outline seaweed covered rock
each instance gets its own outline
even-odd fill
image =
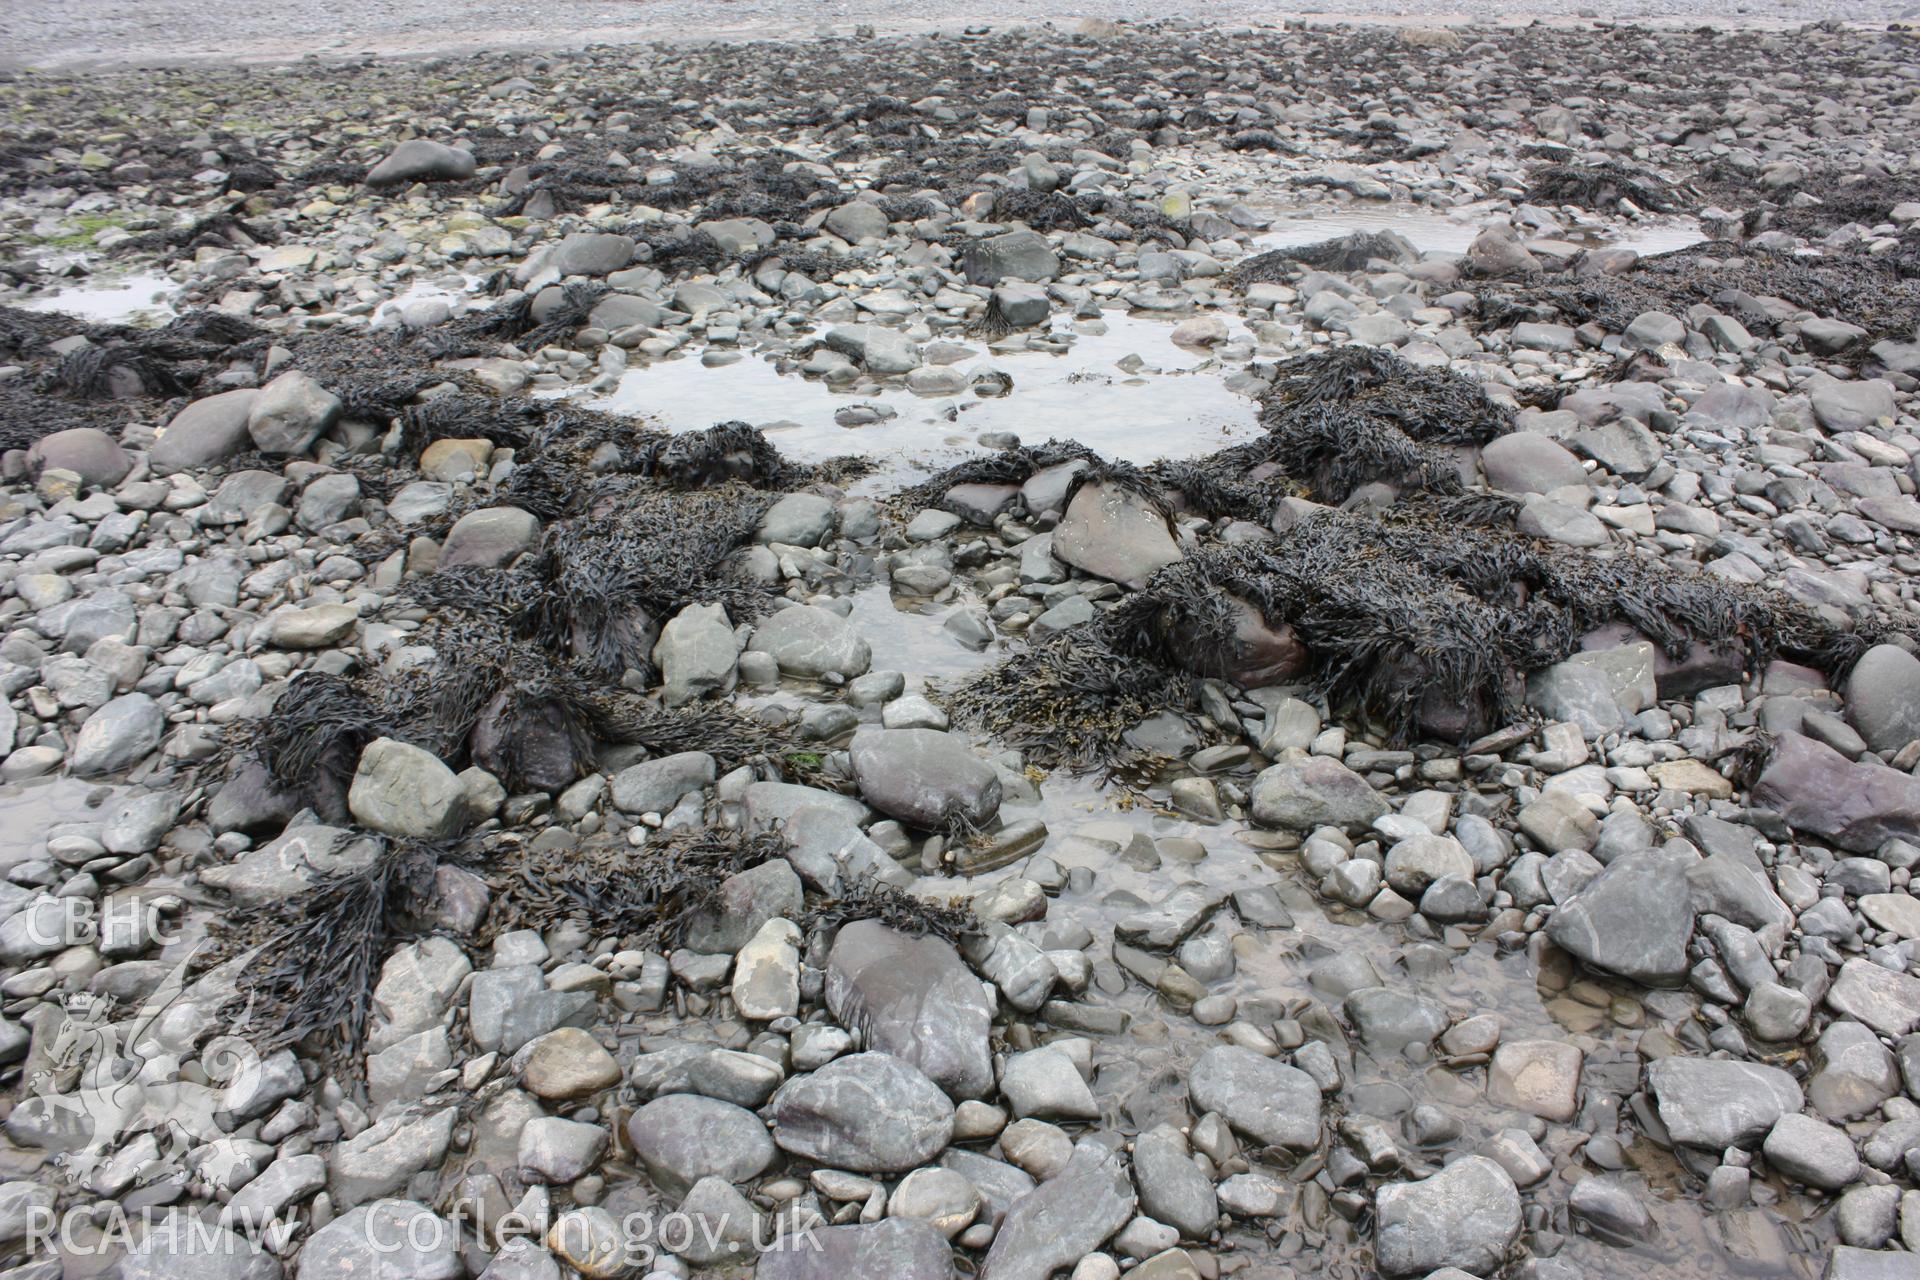
[[[1362,777],[1330,757],[1311,757],[1306,760],[1276,764],[1261,772],[1254,781],[1251,802],[1254,819],[1262,824],[1305,832],[1323,826],[1363,829],[1390,810],[1386,802]]]
[[[1063,563],[1132,588],[1140,588],[1159,569],[1179,559],[1181,554],[1164,512],[1135,489],[1102,481],[1090,481],[1081,485],[1069,501],[1064,515],[1053,534],[1052,552]]]
[[[911,937],[874,920],[861,920],[844,926],[835,938],[826,969],[825,1003],[839,1024],[860,1033],[864,1044],[908,1061],[956,1099],[982,1098],[993,1089],[994,1076],[988,1039],[992,1014],[981,983],[950,944],[938,937]]]
[[[999,810],[1002,786],[992,767],[975,755],[963,739],[936,729],[871,729],[856,735],[851,745],[854,774],[862,799],[881,813],[924,828],[941,828],[954,821],[969,827],[984,824]]]

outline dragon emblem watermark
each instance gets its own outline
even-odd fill
[[[120,1153],[131,1148],[139,1159],[138,1179],[143,1183],[186,1172],[187,1152],[227,1136],[222,1121],[236,1101],[252,1096],[262,1079],[262,1058],[242,1034],[249,1028],[251,1006],[198,1049],[193,1048],[213,1013],[187,997],[187,975],[195,950],[173,967],[128,1018],[116,1020],[114,1001],[87,992],[67,998],[42,1063],[30,1064],[21,1103],[49,1138],[56,1168],[71,1182],[86,1186]],[[218,1171],[202,1169],[198,1172],[218,1178]]]

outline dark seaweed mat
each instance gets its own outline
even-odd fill
[[[1712,304],[1756,331],[1771,332],[1774,322],[1756,299],[1776,296],[1799,308],[1863,327],[1873,337],[1907,341],[1920,325],[1920,276],[1903,273],[1905,261],[1899,254],[1879,257],[1852,250],[1836,250],[1817,256],[1779,254],[1723,242],[1710,242],[1643,258],[1621,274],[1567,272],[1485,287],[1477,292],[1477,323],[1480,328],[1504,328],[1522,320],[1554,317],[1577,325],[1591,321],[1622,333],[1638,315],[1651,310],[1683,315],[1694,304]]]
[[[1529,182],[1525,200],[1536,205],[1571,205],[1594,212],[1616,211],[1624,198],[1642,210],[1663,213],[1677,212],[1681,201],[1672,184],[1658,175],[1613,162],[1593,164],[1554,164],[1535,170]]]
[[[1395,232],[1356,232],[1311,244],[1270,250],[1247,258],[1234,267],[1230,277],[1236,287],[1243,288],[1252,283],[1283,283],[1290,280],[1303,268],[1343,272],[1363,270],[1376,260],[1405,264],[1417,260],[1418,255],[1411,244]]]
[[[1122,732],[1153,712],[1186,707],[1196,674],[1227,668],[1236,600],[1252,605],[1271,627],[1291,627],[1311,658],[1307,681],[1339,716],[1379,727],[1390,740],[1405,742],[1425,732],[1465,739],[1524,715],[1524,676],[1574,654],[1583,635],[1608,622],[1626,622],[1678,659],[1696,642],[1736,641],[1756,666],[1775,654],[1813,664],[1838,678],[1873,644],[1920,633],[1910,621],[1876,614],[1847,629],[1786,595],[1627,555],[1602,557],[1538,542],[1511,529],[1512,507],[1471,496],[1415,498],[1381,515],[1323,510],[1272,541],[1206,548],[1165,568],[1094,623],[1035,642],[946,692],[955,718],[1001,737],[1044,767],[1086,768],[1125,761]]]
[[[67,316],[0,306],[0,358],[22,366],[22,373],[0,386],[0,450],[28,447],[51,433],[76,427],[94,427],[117,437],[130,422],[163,418],[181,397],[205,390],[212,376],[237,360],[243,363],[266,349],[267,333],[244,320],[209,311],[190,312],[155,330],[121,325],[90,325]],[[85,337],[87,344],[61,355],[52,345],[72,337]]]

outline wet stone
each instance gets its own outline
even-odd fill
[[[988,1040],[992,1012],[980,983],[950,945],[935,937],[911,938],[876,921],[860,921],[844,926],[836,937],[828,959],[825,996],[828,1008],[842,1025],[860,1031],[866,1044],[909,1062],[955,1098],[984,1098],[994,1082]]]
[[[1755,1063],[1675,1056],[1660,1059],[1647,1067],[1647,1081],[1657,1100],[1660,1118],[1675,1142],[1716,1151],[1729,1147],[1751,1145],[1766,1135],[1783,1115],[1799,1112],[1804,1098],[1799,1085],[1784,1070]]]
[[[756,626],[748,646],[750,651],[767,653],[774,658],[783,674],[815,679],[832,673],[849,678],[866,673],[871,660],[870,647],[839,614],[814,606],[798,606],[776,612]]]
[[[1852,1141],[1844,1131],[1812,1118],[1797,1114],[1784,1115],[1772,1128],[1762,1144],[1762,1151],[1771,1166],[1786,1177],[1823,1190],[1836,1190],[1850,1183],[1859,1174],[1860,1164]]]
[[[1090,1139],[1077,1144],[1066,1166],[1010,1206],[980,1272],[982,1280],[1046,1280],[1057,1271],[1073,1267],[1122,1228],[1134,1214],[1137,1198],[1123,1158]]]
[[[887,1053],[868,1052],[838,1059],[810,1075],[795,1077],[779,1090],[770,1104],[775,1142],[788,1152],[826,1165],[863,1172],[898,1172],[932,1160],[948,1143],[952,1131],[953,1105],[929,1079],[911,1065]]]
[[[365,180],[369,186],[385,187],[417,182],[461,181],[471,177],[477,168],[473,153],[426,139],[411,139],[401,143],[369,170]]]
[[[1490,1101],[1560,1123],[1569,1122],[1575,1114],[1582,1061],[1581,1051],[1573,1045],[1543,1040],[1515,1040],[1502,1043],[1495,1053],[1488,1073],[1488,1090]]]
[[[688,1094],[676,1094],[654,1100],[639,1108],[628,1122],[627,1135],[634,1152],[655,1182],[672,1194],[682,1194],[702,1178],[716,1175],[738,1185],[757,1177],[772,1161],[776,1151],[765,1126],[754,1114],[737,1105]]]
[[[946,1237],[933,1224],[909,1218],[891,1218],[869,1225],[851,1225],[816,1228],[806,1240],[795,1236],[759,1255],[755,1270],[756,1280],[950,1280],[954,1273],[951,1250]]]
[[[1208,1050],[1195,1064],[1188,1077],[1189,1094],[1198,1112],[1218,1112],[1235,1130],[1262,1144],[1298,1150],[1315,1146],[1320,1138],[1321,1090],[1309,1074],[1239,1046],[1220,1045]]]
[[[975,755],[962,738],[932,729],[879,729],[858,733],[851,746],[855,776],[863,799],[880,812],[921,827],[938,829],[955,820],[979,826],[999,810],[1002,784],[990,765]]]
[[[1277,764],[1256,777],[1252,790],[1252,814],[1259,823],[1295,831],[1310,831],[1323,825],[1359,829],[1367,827],[1389,810],[1385,802],[1362,777],[1338,762],[1321,756],[1299,762]]]
[[[1502,1264],[1520,1229],[1520,1200],[1512,1179],[1496,1162],[1481,1156],[1466,1156],[1421,1182],[1391,1183],[1381,1187],[1376,1197],[1375,1253],[1379,1269],[1388,1276],[1416,1276],[1453,1266],[1475,1275],[1489,1275]]]
[[[1628,854],[1614,861],[1568,902],[1561,904],[1548,923],[1548,934],[1556,944],[1597,968],[1652,985],[1680,980],[1689,968],[1688,944],[1694,928],[1685,861],[1664,851]]]

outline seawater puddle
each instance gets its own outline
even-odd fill
[[[1258,434],[1256,403],[1224,386],[1225,367],[1207,353],[1172,343],[1173,323],[1112,313],[1090,326],[1063,325],[1055,332],[1074,335],[1066,354],[1038,351],[996,353],[972,342],[978,353],[955,366],[966,371],[1000,370],[1012,378],[1012,391],[1004,397],[918,396],[900,386],[869,394],[837,392],[822,381],[782,374],[767,360],[751,355],[730,364],[712,366],[688,356],[629,369],[613,392],[589,403],[601,410],[647,416],[678,432],[738,419],[762,427],[785,455],[810,462],[854,453],[874,457],[889,467],[933,469],[975,449],[980,434],[1008,430],[1033,443],[1054,436],[1073,438],[1103,454],[1137,463],[1207,454]],[[847,429],[833,421],[836,411],[861,404],[890,407],[898,416],[880,423]],[[1129,355],[1140,356],[1143,367],[1133,374],[1117,366]]]
[[[1639,1021],[1617,1021],[1601,1009],[1577,1026],[1564,1020],[1571,996],[1543,986],[1525,949],[1503,952],[1484,934],[1459,949],[1323,899],[1296,855],[1255,848],[1246,838],[1260,835],[1239,822],[1200,823],[1085,777],[1056,773],[1041,781],[1039,801],[1003,804],[1003,821],[1039,816],[1051,832],[1040,857],[1094,872],[1088,892],[1066,887],[1048,900],[1047,923],[1084,926],[1096,938],[1091,954],[1101,957],[1119,921],[1160,903],[1182,885],[1202,885],[1221,893],[1271,886],[1294,919],[1291,927],[1263,928],[1235,920],[1231,901],[1194,938],[1225,927],[1235,934],[1233,972],[1206,983],[1208,991],[1244,1001],[1240,1015],[1264,1032],[1270,1025],[1248,1010],[1318,1001],[1339,1013],[1343,994],[1314,985],[1314,968],[1335,957],[1364,956],[1387,988],[1432,999],[1459,1018],[1490,1012],[1503,1021],[1503,1041],[1542,1039],[1579,1045],[1597,1089],[1626,1094],[1637,1077]],[[1703,1204],[1697,1182],[1672,1156],[1621,1126],[1625,1167],[1648,1185],[1644,1201],[1659,1228],[1653,1240],[1624,1247],[1568,1230],[1559,1256],[1598,1280],[1697,1280],[1736,1275],[1762,1280],[1812,1280],[1808,1260],[1823,1258],[1834,1230],[1828,1217],[1774,1222],[1757,1208],[1714,1214]],[[1116,991],[1096,974],[1094,985],[1080,1000],[1129,1013],[1132,1024],[1120,1035],[1095,1037],[1093,1089],[1109,1124],[1131,1133],[1162,1123],[1185,1123],[1186,1079],[1199,1055],[1227,1039],[1223,1028],[1200,1025],[1129,973]],[[1448,1066],[1391,1052],[1369,1052],[1355,1037],[1337,1112],[1381,1119],[1413,1151],[1405,1125],[1415,1107],[1435,1106],[1461,1124],[1461,1136],[1421,1155],[1437,1164],[1441,1151],[1472,1152],[1504,1130],[1529,1126],[1529,1117],[1500,1108],[1487,1097],[1487,1068]],[[1319,1275],[1371,1276],[1370,1233],[1345,1233],[1337,1217],[1309,1223],[1299,1200],[1281,1221],[1318,1237]],[[1195,862],[1110,851],[1115,834],[1128,829],[1156,841],[1175,836],[1199,842],[1207,854]],[[968,893],[1029,872],[1030,858],[972,879],[923,880],[934,891]],[[1261,1258],[1272,1242],[1239,1228],[1230,1234],[1238,1250]],[[1631,997],[1634,988],[1581,975],[1581,985]],[[1579,1134],[1577,1126],[1553,1126],[1541,1146]],[[1565,1203],[1563,1187],[1534,1191],[1544,1203]],[[1774,1181],[1776,1211],[1790,1201],[1785,1185]],[[1107,846],[1072,839],[1076,832],[1101,835]]]
[[[63,824],[104,821],[111,806],[105,801],[115,793],[111,787],[66,776],[51,776],[9,783],[0,788],[0,873],[24,862],[45,856],[47,835],[51,827]],[[98,796],[100,804],[90,803]]]
[[[1253,238],[1253,252],[1310,245],[1353,233],[1397,232],[1422,252],[1463,254],[1494,214],[1488,210],[1461,210],[1458,217],[1428,208],[1395,204],[1357,205],[1307,210],[1261,210],[1275,220],[1267,231]],[[1523,235],[1527,239],[1560,239],[1590,247],[1628,248],[1645,255],[1674,251],[1707,239],[1696,220],[1688,218],[1661,218],[1638,223],[1595,224],[1570,228],[1562,233]]]
[[[176,314],[168,299],[178,286],[167,276],[157,273],[142,273],[113,278],[93,277],[50,293],[26,299],[16,304],[27,310],[63,312],[94,324],[124,324],[145,321],[161,323]]]
[[[944,620],[955,610],[974,602],[961,598],[942,602],[895,595],[884,582],[855,592],[848,620],[871,647],[871,671],[897,670],[908,674],[909,682],[949,684],[994,663],[1004,656],[1003,642],[997,639],[981,650],[971,649],[945,630]]]

